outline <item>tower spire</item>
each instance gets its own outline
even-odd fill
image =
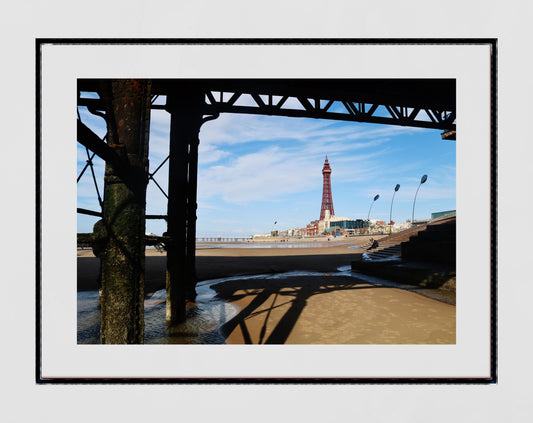
[[[327,154],[322,171],[323,177],[323,189],[321,209],[320,216],[320,220],[324,220],[326,214],[326,210],[329,210],[330,216],[334,216],[334,211],[332,198],[331,185],[331,181],[330,177],[331,173],[331,168],[329,164]]]

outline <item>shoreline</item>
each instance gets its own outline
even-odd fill
[[[303,247],[295,248],[262,248],[258,247],[250,248],[237,247],[221,248],[200,248],[196,250],[196,271],[198,282],[206,280],[239,275],[253,275],[269,273],[278,273],[295,270],[304,271],[333,272],[339,267],[349,265],[352,261],[360,259],[363,251],[348,247],[365,244],[371,236],[361,237],[331,241],[328,245],[308,248]],[[151,248],[146,250],[145,261],[145,295],[166,287],[166,253]],[[77,251],[77,291],[97,290],[96,279],[98,274],[99,262],[90,249],[82,249]]]

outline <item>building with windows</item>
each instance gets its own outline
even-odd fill
[[[365,229],[368,227],[368,223],[361,219],[351,220],[347,219],[345,220],[340,220],[330,221],[330,227],[338,227],[343,230],[354,229],[354,230]]]
[[[331,227],[326,229],[325,230],[323,234],[323,235],[330,236],[338,237],[342,235],[343,233],[343,231],[338,227]]]
[[[455,216],[456,214],[456,210],[451,210],[447,211],[444,211],[431,213],[431,219],[448,217]]]
[[[319,220],[315,220],[306,225],[306,236],[311,237],[317,236],[318,234],[318,224]]]

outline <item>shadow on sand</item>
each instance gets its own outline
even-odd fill
[[[325,275],[323,276],[287,277],[273,284],[271,279],[253,279],[224,282],[219,284],[211,285],[211,289],[215,290],[218,296],[227,301],[248,303],[237,315],[222,325],[219,329],[220,334],[226,339],[237,329],[241,330],[244,344],[285,344],[311,297],[335,291],[378,289],[383,287],[376,285],[372,285],[351,277]],[[258,339],[254,341],[252,333],[258,334]],[[255,326],[251,329],[249,325]],[[254,323],[249,322],[253,319]]]

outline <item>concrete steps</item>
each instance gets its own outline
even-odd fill
[[[456,219],[453,217],[439,221],[429,225],[426,230],[420,233],[415,237],[410,237],[409,242],[402,242],[402,248],[401,255],[404,260],[438,263],[450,266],[455,266],[456,256]]]
[[[456,236],[455,215],[451,218],[436,220],[392,235],[380,238],[376,237],[379,244],[378,248],[369,250],[363,255],[362,260],[353,261],[351,265],[353,271],[408,285],[412,285],[427,289],[437,289],[441,292],[449,291],[455,302],[456,276],[455,270]],[[370,247],[369,243],[362,247]]]
[[[442,251],[452,250],[452,248],[455,244],[455,231],[450,231],[450,226],[455,224],[455,216],[446,218],[440,219],[420,225],[380,238],[376,237],[379,244],[377,248],[369,250],[371,243],[364,244],[361,248],[367,251],[362,259],[368,261],[394,259],[412,255],[412,250],[411,246],[415,246],[417,251],[427,249],[429,255],[434,254],[429,252],[436,248],[442,255]],[[418,253],[417,259],[422,258],[422,254]]]
[[[370,253],[366,254],[373,260],[380,259],[386,259],[393,258],[401,256],[401,249],[400,245],[392,245],[388,247],[382,247],[374,250]]]
[[[393,259],[401,257],[401,243],[409,240],[412,236],[416,236],[419,232],[426,229],[426,224],[414,227],[395,233],[391,235],[383,237],[379,239],[377,238],[379,246],[374,249],[368,250],[363,257],[363,259],[368,261]],[[361,247],[366,250],[372,243],[367,243]]]

